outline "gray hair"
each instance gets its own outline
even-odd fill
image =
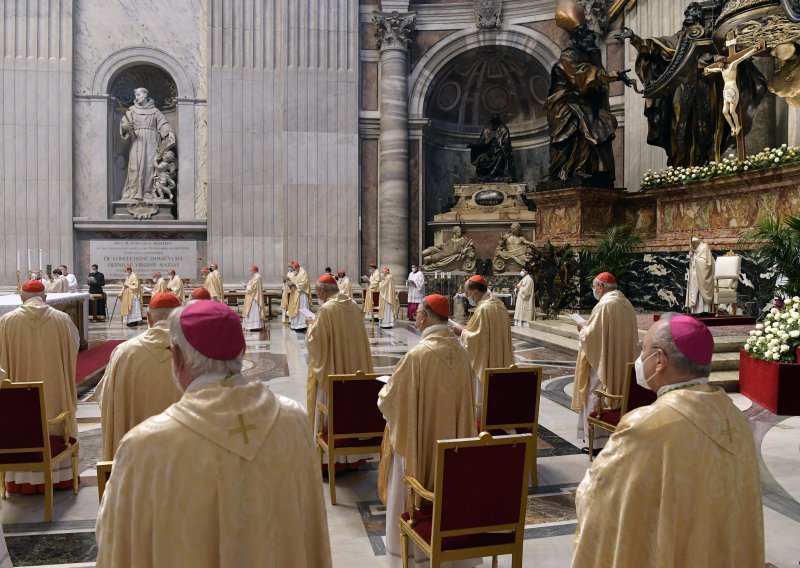
[[[46,291],[36,292],[29,292],[21,291],[20,296],[22,303],[23,303],[32,298],[37,297],[41,298],[42,300],[46,300]]]
[[[599,280],[596,279],[593,281],[601,285],[604,289],[609,291],[616,290],[617,288],[617,283],[606,282]]]
[[[427,304],[423,298],[420,303],[419,309],[424,310],[427,316],[431,318],[435,321],[439,323],[447,323],[448,319],[447,317],[443,317],[431,309]]]
[[[230,360],[218,360],[209,358],[203,355],[190,345],[184,334],[180,324],[180,318],[185,307],[175,308],[169,317],[169,326],[170,344],[179,348],[185,364],[189,369],[193,378],[208,373],[232,373],[237,374],[241,372],[243,359],[243,353]]]
[[[316,282],[316,286],[318,290],[322,290],[330,294],[335,294],[339,292],[338,285],[334,284],[327,283],[321,282]]]
[[[167,319],[170,315],[177,307],[165,307],[161,308],[148,308],[148,313],[151,317],[153,324],[163,320]]]
[[[707,377],[711,370],[711,364],[705,365],[698,365],[685,356],[680,350],[674,340],[671,333],[670,324],[671,319],[679,314],[673,312],[669,312],[662,315],[660,319],[661,325],[655,330],[652,340],[652,349],[662,349],[670,360],[675,368],[677,372],[690,378]]]

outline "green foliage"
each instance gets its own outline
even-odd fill
[[[589,253],[590,267],[587,282],[591,284],[595,277],[602,272],[609,272],[615,276],[621,288],[625,288],[624,284],[629,280],[625,277],[630,273],[629,267],[630,263],[628,256],[634,248],[642,244],[642,239],[633,229],[630,225],[624,224],[608,228],[604,236],[594,241],[593,245],[594,249]]]
[[[789,281],[776,288],[788,297],[800,295],[800,217],[790,216],[784,220],[779,217],[768,217],[760,220],[754,230],[742,236],[739,241],[740,245],[756,245],[752,252],[753,257],[767,266],[772,267]]]

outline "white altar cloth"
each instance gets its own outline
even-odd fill
[[[81,344],[88,344],[88,306],[92,296],[88,293],[46,293],[46,303],[51,306],[56,308],[61,304],[67,304],[72,302],[81,301],[83,316],[82,314],[83,324],[82,329],[78,329],[81,333]],[[13,310],[22,304],[19,294],[8,294],[0,296],[0,316],[1,316]]]

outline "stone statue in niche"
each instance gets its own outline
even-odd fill
[[[493,268],[495,272],[500,273],[508,271],[517,271],[522,268],[527,267],[532,258],[534,243],[521,235],[521,225],[515,221],[510,227],[509,232],[505,233],[500,239],[496,248],[492,263]]]
[[[510,181],[513,174],[512,151],[509,128],[503,123],[499,115],[495,114],[488,125],[482,129],[478,142],[467,145],[471,150],[471,163],[476,167],[476,181],[480,182],[495,181]]]
[[[613,187],[615,176],[615,165],[612,144],[617,126],[617,121],[610,110],[609,99],[609,84],[616,81],[631,82],[623,72],[607,72],[603,66],[601,53],[596,43],[596,33],[587,25],[583,6],[575,2],[559,2],[556,12],[556,24],[569,33],[568,45],[562,50],[559,61],[552,67],[549,94],[545,104],[550,135],[550,155],[549,178],[552,182],[572,180],[592,180],[591,185]]]
[[[177,165],[174,152],[170,152],[171,160],[164,165],[166,152],[176,146],[176,136],[170,124],[161,112],[156,107],[146,88],[139,87],[134,90],[134,103],[126,111],[120,122],[120,134],[123,139],[132,141],[128,157],[127,174],[122,196],[122,200],[164,200],[154,193],[154,183],[158,180],[161,195],[168,195],[171,202]],[[162,173],[172,179],[172,187],[167,187],[168,191],[164,190],[164,185],[169,186],[168,182],[161,177]]]
[[[454,226],[452,239],[441,244],[428,247],[422,251],[422,271],[455,270],[459,268],[467,273],[474,270],[476,264],[475,257],[475,247],[473,241],[467,237],[462,235],[462,229],[458,226]]]

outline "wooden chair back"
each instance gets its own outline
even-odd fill
[[[113,464],[113,460],[111,461],[103,461],[97,462],[96,467],[98,490],[98,497],[100,502],[102,503],[102,499],[109,479],[112,471]]]
[[[530,434],[494,437],[486,431],[477,438],[442,440],[437,443],[434,492],[424,497],[433,500],[432,517],[429,524],[414,519],[413,499],[409,499],[410,511],[400,519],[401,534],[411,538],[430,557],[432,566],[438,566],[442,562],[471,558],[513,554],[513,566],[521,566],[527,506],[529,468],[535,448],[535,438]],[[407,477],[406,481],[412,488],[420,487],[418,482]]]
[[[520,367],[512,365],[507,368],[498,368],[486,369],[483,374],[483,401],[481,409],[481,429],[486,431],[514,429],[518,432],[536,434],[538,420],[542,370],[541,367]]]
[[[379,454],[386,425],[385,420],[377,406],[378,394],[385,383],[375,380],[382,374],[367,374],[360,371],[354,374],[340,375],[328,375],[326,383],[328,398],[327,404],[317,403],[320,425],[327,417],[327,429],[316,433],[316,441],[321,463],[324,452],[329,458],[328,469],[331,504],[336,505],[335,464],[337,456]]]
[[[8,464],[18,464],[41,463],[50,455],[50,444],[44,402],[43,382],[16,383],[6,380],[0,386],[0,468]]]
[[[52,470],[55,465],[68,458],[72,459],[73,489],[76,496],[78,491],[78,454],[79,446],[76,439],[69,437],[68,428],[71,412],[64,412],[52,419],[47,419],[43,382],[21,382],[13,383],[9,380],[4,380],[0,385],[0,494],[4,499],[6,494],[5,475],[6,471],[44,471],[45,506],[44,521],[49,523],[52,517],[53,499]],[[62,423],[63,436],[50,436],[49,425]]]

